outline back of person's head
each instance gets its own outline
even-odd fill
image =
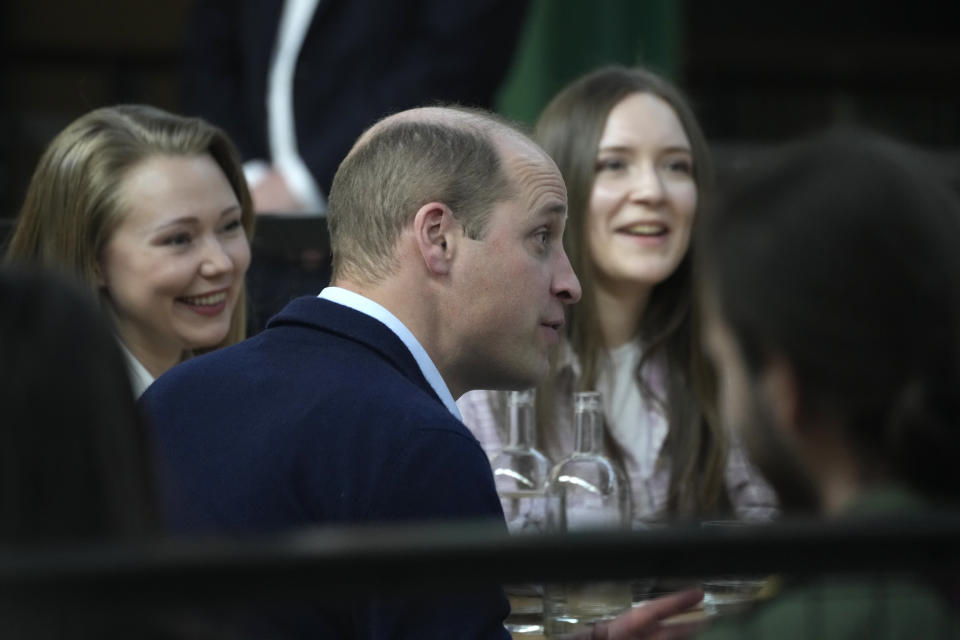
[[[715,298],[717,310],[731,330],[752,375],[762,371],[772,356],[783,356],[790,364],[800,390],[801,411],[843,425],[844,435],[868,474],[891,475],[929,494],[955,498],[958,486],[951,472],[960,450],[960,205],[955,196],[911,148],[867,131],[834,131],[791,146],[733,186],[716,209],[706,214],[699,235],[701,290]]]
[[[42,155],[32,177],[6,255],[7,262],[28,262],[73,274],[93,290],[97,290],[97,265],[104,248],[131,205],[123,199],[123,181],[133,168],[156,155],[188,156],[209,154],[222,170],[240,203],[242,223],[249,238],[252,234],[255,216],[237,149],[223,131],[201,119],[182,117],[146,105],[121,105],[97,109],[81,116],[54,138]],[[234,311],[230,334],[225,342],[232,343],[243,337],[245,330],[245,304],[242,295]]]
[[[0,409],[4,440],[0,453],[0,542],[9,545],[92,542],[131,540],[158,533],[160,528],[153,473],[153,459],[146,432],[134,400],[124,358],[107,320],[84,290],[62,277],[14,268],[0,270]]]
[[[422,205],[439,201],[448,206],[469,237],[482,238],[493,204],[511,197],[513,190],[512,182],[505,172],[496,137],[500,135],[520,135],[508,125],[483,112],[450,108],[430,108],[384,119],[368,131],[341,164],[334,178],[328,200],[328,217],[333,257],[333,280],[345,277],[364,282],[378,282],[396,269],[394,250],[401,232]]]

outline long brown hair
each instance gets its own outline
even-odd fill
[[[33,263],[72,274],[97,293],[96,267],[100,254],[125,214],[120,194],[122,184],[131,169],[151,157],[158,155],[210,155],[224,173],[240,203],[242,223],[249,241],[253,235],[254,211],[239,156],[233,144],[223,131],[201,119],[177,116],[156,108],[142,105],[122,105],[97,109],[78,118],[54,138],[41,157],[30,182],[6,256],[6,262]],[[230,330],[219,348],[242,340],[246,330],[246,296],[243,288],[233,313]]]
[[[713,185],[713,169],[706,140],[686,100],[674,85],[652,72],[640,68],[605,67],[580,78],[561,91],[544,110],[535,128],[535,138],[556,161],[568,188],[569,216],[565,247],[583,288],[582,298],[576,307],[569,307],[568,336],[581,368],[578,390],[593,390],[597,382],[598,370],[607,349],[600,332],[592,263],[586,237],[589,202],[595,179],[597,149],[610,111],[630,94],[647,93],[661,98],[673,108],[691,144],[699,212]],[[662,404],[670,429],[666,446],[673,462],[668,509],[671,515],[709,514],[729,507],[722,485],[728,446],[715,414],[715,382],[700,341],[691,286],[691,246],[674,273],[652,290],[637,339],[646,346],[635,374],[646,399]],[[556,398],[556,375],[551,375],[538,390],[538,426],[542,434],[554,424],[552,413]],[[666,397],[658,398],[640,373],[651,361],[666,364]],[[610,453],[622,458],[622,453],[609,446]]]

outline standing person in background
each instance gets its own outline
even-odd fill
[[[489,108],[509,65],[528,4],[527,0],[478,0],[463,3],[434,0],[412,3],[385,3],[372,0],[201,0],[195,9],[187,36],[186,96],[188,109],[225,128],[238,144],[245,159],[256,211],[272,213],[322,213],[335,170],[359,134],[370,124],[391,112],[441,101]]]
[[[223,131],[199,119],[182,118],[148,106],[127,105],[97,109],[77,119],[53,140],[43,154],[34,173],[7,252],[7,262],[31,263],[66,271],[81,279],[99,298],[111,319],[128,359],[135,391],[138,396],[155,378],[190,355],[237,342],[245,336],[245,274],[250,262],[250,244],[255,216],[236,150]]]
[[[960,202],[935,176],[940,169],[920,162],[911,149],[870,133],[838,131],[790,146],[737,184],[705,221],[698,234],[697,288],[705,308],[704,337],[721,378],[720,404],[725,421],[739,430],[750,457],[780,491],[813,496],[823,517],[838,521],[871,518],[882,528],[885,518],[899,519],[946,507],[956,510],[960,502],[955,470],[960,446]],[[711,629],[704,638],[909,638],[959,638],[956,567],[947,567],[944,576],[869,576],[865,579],[834,576],[809,584],[787,584],[781,595],[748,615]]]
[[[690,239],[694,221],[712,185],[712,168],[706,142],[694,115],[677,89],[663,78],[643,69],[611,67],[595,71],[570,84],[549,104],[537,123],[535,137],[558,165],[568,189],[570,225],[564,242],[584,289],[580,305],[570,309],[565,338],[553,360],[551,373],[537,391],[539,446],[555,463],[573,450],[572,400],[575,391],[600,390],[604,403],[606,447],[610,456],[622,462],[630,482],[635,523],[656,518],[715,517],[734,508],[741,517],[768,518],[775,512],[775,498],[763,481],[751,471],[736,446],[731,447],[713,414],[713,382],[696,329],[692,300]],[[492,390],[467,394],[458,402],[466,423],[489,452],[506,443],[504,394]]]

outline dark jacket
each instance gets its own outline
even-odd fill
[[[323,192],[327,194],[337,167],[363,129],[384,116],[403,109],[441,102],[490,107],[509,66],[528,3],[524,0],[473,0],[464,3],[445,0],[406,0],[400,3],[377,0],[320,0],[301,48],[293,79],[293,105],[298,151]],[[185,99],[189,114],[202,116],[225,129],[237,143],[245,159],[269,159],[266,105],[269,71],[283,5],[282,0],[200,0],[188,30]]]
[[[472,434],[443,406],[404,344],[381,322],[341,305],[314,297],[296,298],[258,335],[239,344],[188,360],[160,377],[140,400],[155,430],[166,509],[173,529],[180,533],[267,533],[325,524],[391,523],[440,519],[503,519],[488,460]],[[508,606],[500,588],[483,588],[478,594],[444,606],[416,600],[369,600],[321,615],[302,637],[502,638]]]

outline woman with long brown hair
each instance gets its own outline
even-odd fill
[[[585,75],[562,90],[545,109],[536,126],[535,138],[556,161],[568,188],[569,211],[565,247],[583,288],[582,300],[568,312],[567,339],[555,355],[552,374],[537,390],[539,445],[555,463],[573,449],[572,396],[575,391],[597,390],[603,394],[607,454],[622,463],[630,482],[635,522],[666,518],[716,517],[734,512],[743,517],[770,517],[776,500],[763,481],[757,478],[714,418],[713,375],[703,356],[692,303],[690,239],[694,222],[712,185],[712,168],[707,145],[695,117],[680,92],[665,79],[644,69],[609,67]],[[474,391],[458,402],[466,423],[491,453],[506,442],[503,393]]]

